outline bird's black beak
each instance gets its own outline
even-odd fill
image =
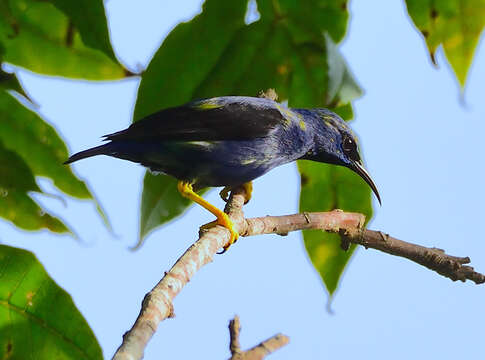
[[[367,171],[364,167],[361,161],[353,161],[351,167],[352,170],[356,172],[359,176],[365,180],[365,181],[370,187],[376,196],[378,200],[380,205],[382,205],[380,196],[376,186],[374,182]]]

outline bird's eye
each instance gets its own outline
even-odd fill
[[[347,136],[345,136],[343,140],[342,147],[342,148],[344,152],[349,158],[353,160],[357,161],[361,160],[357,150],[357,146],[355,142],[351,137]]]
[[[346,136],[343,140],[343,150],[347,153],[352,151],[356,149],[355,143],[351,138]]]

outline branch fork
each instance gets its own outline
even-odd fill
[[[463,281],[470,280],[478,284],[485,283],[485,275],[475,272],[473,267],[465,265],[471,261],[468,257],[457,257],[448,255],[441,249],[429,248],[399,240],[381,232],[362,228],[366,218],[361,214],[344,212],[340,210],[325,212],[306,213],[283,216],[268,216],[249,219],[245,219],[242,209],[247,197],[244,188],[236,188],[231,194],[225,209],[241,237],[272,233],[284,235],[291,231],[313,229],[341,234],[343,250],[347,249],[353,243],[385,252],[397,256],[404,257],[424,266],[454,281],[459,280]],[[200,230],[198,240],[183,254],[155,287],[145,296],[140,313],[134,325],[123,337],[123,342],[113,357],[116,360],[128,360],[141,359],[146,345],[164,319],[174,316],[173,300],[200,268],[213,260],[214,255],[229,242],[230,234],[228,230],[220,225],[207,229]],[[240,359],[234,356],[234,351],[232,359]],[[258,358],[243,358],[247,359],[260,359]]]
[[[262,360],[268,355],[289,343],[289,338],[285,335],[281,334],[277,334],[248,350],[244,351],[241,350],[239,339],[241,329],[239,316],[235,315],[234,319],[229,322],[230,344],[231,358],[228,360]]]

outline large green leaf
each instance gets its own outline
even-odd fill
[[[92,9],[87,7],[83,10],[89,12],[89,16],[85,16],[76,9],[81,6],[80,2],[73,2],[69,7],[67,2],[60,0],[53,2],[66,13],[64,13],[49,2],[43,2],[31,0],[3,0],[0,9],[0,40],[5,48],[4,61],[26,68],[32,71],[50,75],[56,75],[74,78],[81,78],[93,80],[119,79],[125,76],[125,69],[115,60],[109,41],[104,14],[102,14],[102,2]],[[82,33],[76,29],[77,24]],[[86,45],[82,42],[81,37],[85,40]]]
[[[219,58],[230,42],[234,33],[244,25],[244,17],[248,0],[223,1],[219,0],[207,0],[204,5],[202,13],[189,22],[180,24],[169,34],[154,56],[150,64],[144,73],[140,84],[135,111],[135,120],[167,107],[179,105],[192,99],[194,91],[216,65]]]
[[[45,270],[32,253],[27,251],[3,245],[0,246],[0,359],[36,359],[40,360],[63,359],[102,359],[102,351],[91,329],[73,302],[71,297],[51,279]]]
[[[368,220],[372,214],[372,209],[370,199],[370,190],[367,184],[357,175],[347,168],[324,164],[320,164],[307,161],[299,161],[298,165],[301,177],[300,211],[327,211],[338,208],[347,211],[358,212],[364,214]],[[341,250],[339,235],[331,234],[320,231],[304,231],[304,240],[306,249],[313,264],[319,273],[330,295],[336,290],[340,277],[354,250],[354,245],[347,251]]]
[[[258,4],[262,17],[268,20],[277,19],[281,19],[285,24],[291,33],[297,43],[317,41],[319,42],[323,33],[326,32],[332,37],[333,41],[338,42],[342,40],[346,32],[348,16],[347,5],[347,0],[316,0],[312,1],[290,0],[284,0],[270,1],[260,0]]]
[[[327,53],[328,79],[328,85],[326,103],[334,105],[332,107],[344,104],[348,104],[353,100],[361,96],[362,95],[362,91],[354,79],[344,59],[337,46],[329,36],[325,33],[325,42]]]
[[[48,214],[28,196],[29,191],[40,191],[35,182],[35,176],[42,176],[51,179],[54,185],[66,194],[83,199],[92,199],[97,206],[101,216],[106,221],[105,216],[84,183],[73,174],[69,167],[62,164],[68,157],[67,149],[60,137],[52,127],[41,119],[38,115],[28,109],[6,91],[0,90],[0,140],[3,156],[0,156],[3,162],[1,169],[2,178],[0,184],[4,189],[3,194],[6,196],[0,197],[0,215],[21,228],[29,230],[35,230],[45,228],[55,232],[68,232],[67,227],[58,219]]]
[[[41,192],[41,191],[29,166],[17,153],[4,147],[3,143],[0,139],[0,216],[8,220],[18,227],[28,230],[37,230],[45,228],[51,231],[61,233],[69,232],[69,229],[57,218],[47,213],[37,204],[32,199],[27,193],[34,191]],[[1,92],[0,101],[4,95],[8,99],[11,97],[3,90],[15,90],[23,94],[25,94],[15,75],[6,73],[0,70],[0,82]],[[21,106],[18,104],[14,104],[13,109]]]
[[[167,176],[157,176],[147,172],[145,175],[143,186],[144,190],[142,194],[139,243],[134,247],[137,248],[142,245],[143,240],[150,231],[179,215],[186,209],[190,202],[188,199],[184,198],[176,191],[176,180]]]
[[[242,28],[236,33],[231,42],[222,54],[212,72],[208,73],[194,93],[193,98],[202,98],[229,94],[256,95],[262,90],[270,87],[275,89],[281,99],[287,99],[292,66],[292,43],[287,31],[281,23],[273,24],[261,20]]]
[[[302,106],[303,102],[292,99],[291,93],[310,92],[314,98],[303,105],[312,107],[328,105],[328,68],[326,58],[327,42],[331,43],[331,39],[340,40],[345,32],[348,15],[345,1],[322,1],[301,3],[289,0],[268,2],[264,1],[257,2],[262,19],[247,26],[243,22],[247,1],[227,2],[219,0],[207,0],[202,14],[187,23],[177,26],[165,40],[142,77],[135,112],[135,120],[166,107],[178,105],[196,98],[226,95],[255,95],[268,88],[275,88],[281,99],[289,99],[290,104]],[[162,195],[175,191],[174,181],[161,178],[156,179],[147,174],[142,199],[141,238],[149,231],[180,214],[189,203],[171,194],[170,200],[163,199]],[[331,97],[333,106],[344,104],[348,97],[337,98],[337,94],[344,95],[341,84],[350,84],[347,78],[342,80],[347,71],[344,65],[339,79],[334,81],[334,93]],[[299,15],[303,11],[311,15],[302,20]],[[323,35],[326,30],[332,35],[327,41]],[[178,211],[171,211],[167,206],[172,206]]]
[[[435,54],[438,47],[442,45],[445,54],[455,73],[461,87],[465,84],[467,73],[472,61],[474,52],[481,33],[485,25],[485,0],[406,0],[408,12],[414,23],[423,36],[427,44],[432,61],[436,63],[435,58]]]
[[[312,48],[307,49],[308,55],[297,70],[294,76],[300,85],[292,87],[290,95],[290,104],[297,107],[326,106],[331,108],[347,120],[352,118],[352,108],[349,102],[361,95],[361,91],[352,76],[349,69],[337,47],[329,36],[325,36],[326,58],[317,60]],[[300,211],[328,211],[337,208],[347,211],[359,212],[365,215],[367,220],[371,217],[372,212],[369,187],[360,177],[348,169],[332,165],[322,164],[306,161],[299,161],[298,166],[301,176]],[[353,245],[347,252],[341,249],[338,235],[317,231],[303,231],[304,243],[311,261],[320,275],[331,297],[337,288],[339,280],[354,250]],[[323,82],[327,85],[322,90],[318,86]]]

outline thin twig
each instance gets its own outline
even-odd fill
[[[359,244],[367,248],[372,248],[397,256],[404,257],[428,268],[454,281],[459,280],[463,282],[470,280],[477,284],[481,284],[485,282],[485,277],[482,273],[475,272],[473,267],[466,265],[470,263],[470,257],[457,257],[445,254],[444,250],[436,248],[430,248],[406,242],[395,238],[379,231],[369,230],[365,229],[361,236],[354,236],[348,240],[354,243]]]
[[[262,360],[268,355],[289,343],[289,338],[282,334],[277,334],[246,351],[241,351],[239,340],[240,332],[240,321],[237,315],[231,320],[229,324],[231,358],[228,360]]]
[[[241,349],[239,339],[240,331],[241,329],[240,324],[240,320],[238,315],[235,315],[234,319],[230,321],[229,326],[230,340],[230,344],[229,348],[233,358],[236,355],[241,353]]]
[[[286,234],[291,231],[306,229],[316,229],[340,234],[344,245],[348,243],[360,244],[367,248],[373,248],[390,254],[407,258],[441,274],[453,280],[471,280],[478,284],[485,282],[485,276],[474,271],[472,267],[464,265],[471,261],[467,256],[463,258],[446,255],[443,250],[425,247],[405,242],[378,231],[363,229],[365,217],[361,214],[344,212],[340,210],[335,210],[330,212],[297,214],[284,216],[269,216],[249,219],[245,219],[242,210],[246,197],[243,187],[232,192],[225,209],[241,236],[249,236],[274,233],[279,234]],[[228,230],[221,226],[216,226],[207,230],[201,230],[199,239],[182,255],[172,268],[152,290],[145,296],[140,313],[132,329],[123,336],[123,342],[112,359],[121,360],[141,359],[146,345],[157,329],[159,323],[168,317],[174,316],[172,302],[175,297],[202,266],[212,261],[214,254],[228,243],[230,234]]]

